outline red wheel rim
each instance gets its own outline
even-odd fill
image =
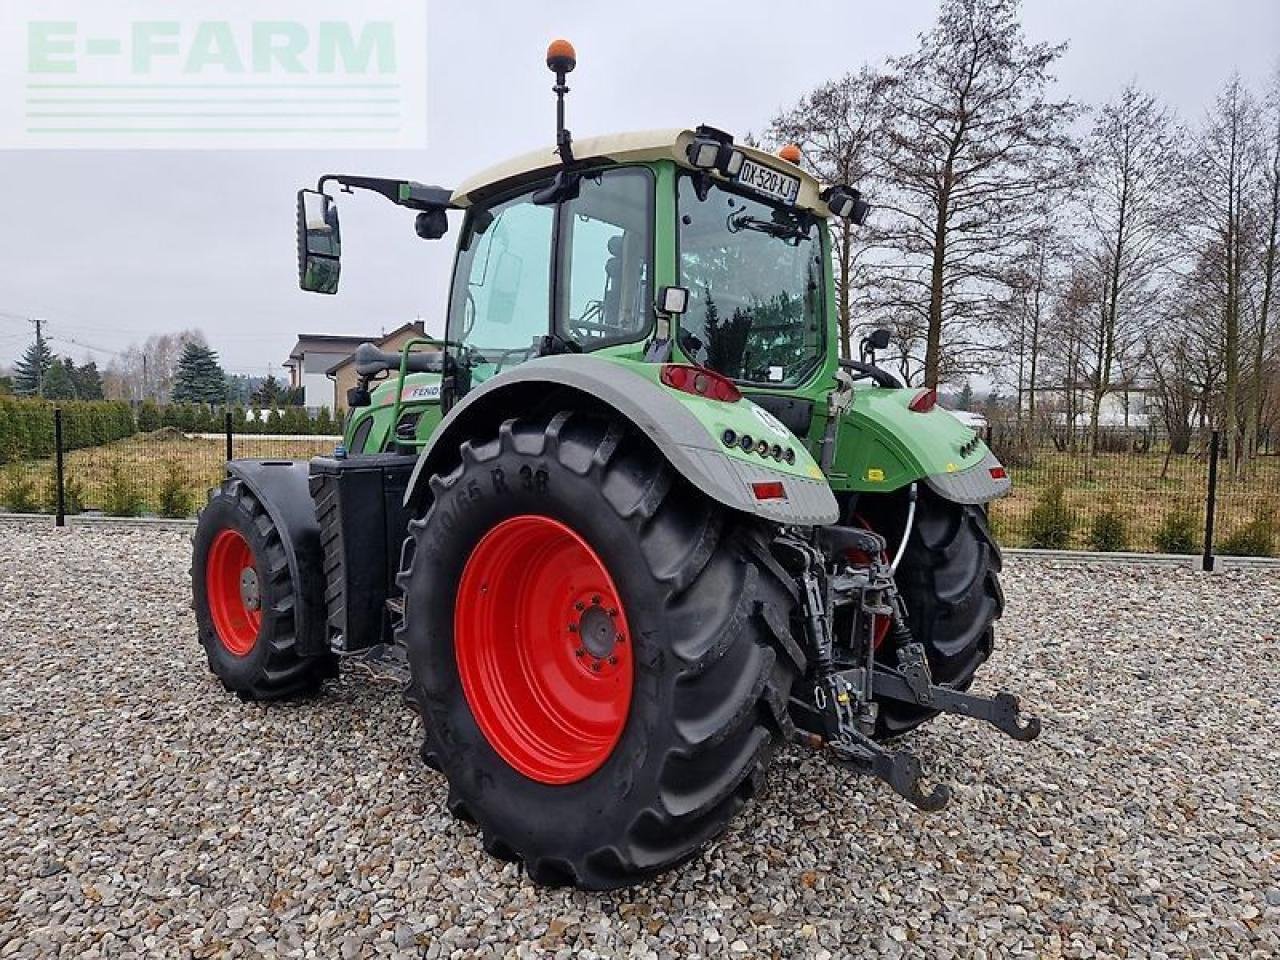
[[[220,643],[233,655],[244,656],[252,650],[256,642],[261,621],[260,587],[252,551],[246,539],[236,530],[224,529],[215,536],[206,560],[206,594],[215,632]]]
[[[480,540],[465,565],[455,602],[454,638],[456,659],[464,694],[477,723],[490,745],[517,771],[542,784],[565,784],[586,778],[606,761],[622,734],[627,719],[633,684],[632,642],[620,597],[602,560],[580,536],[564,524],[544,516],[521,515],[499,523]]]

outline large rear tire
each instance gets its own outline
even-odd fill
[[[730,514],[679,479],[648,442],[614,421],[563,411],[545,420],[507,420],[495,437],[463,443],[456,468],[431,478],[432,504],[411,526],[412,548],[399,581],[406,597],[402,631],[412,675],[407,697],[424,719],[423,760],[449,778],[449,808],[458,818],[478,824],[490,854],[523,863],[535,882],[603,890],[639,882],[696,854],[761,787],[774,746],[791,732],[786,703],[793,679],[804,667],[785,652],[792,597],[785,585],[756,560],[760,536],[751,519]]]
[[[1003,614],[1004,598],[999,579],[1003,561],[982,505],[959,504],[942,499],[927,488],[920,489],[915,522],[895,580],[906,607],[908,624],[915,640],[924,645],[934,681],[963,691],[970,686],[976,673],[994,650],[994,623]],[[876,737],[885,738],[902,735],[937,715],[936,710],[889,699],[881,701]],[[896,548],[904,518],[900,507],[896,510],[864,513],[872,526]],[[892,662],[896,652],[890,647],[882,653]]]
[[[210,493],[208,503],[200,513],[193,541],[192,588],[199,640],[206,653],[211,672],[243,700],[277,700],[301,697],[314,693],[325,678],[337,676],[337,662],[332,655],[304,657],[297,653],[295,615],[301,593],[291,577],[281,535],[260,502],[242,481],[231,476]]]

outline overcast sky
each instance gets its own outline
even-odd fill
[[[807,2],[649,0],[643,7],[586,0],[542,2],[471,1],[429,4],[427,150],[308,153],[304,151],[0,151],[0,365],[8,365],[30,338],[29,326],[8,314],[44,316],[57,352],[109,362],[110,353],[154,333],[198,326],[234,373],[278,372],[298,332],[376,334],[420,315],[440,331],[455,231],[433,244],[415,238],[411,214],[367,193],[342,198],[344,258],[341,294],[333,298],[304,294],[295,285],[294,192],[326,172],[366,173],[449,185],[494,161],[551,142],[554,104],[542,55],[549,38],[564,35],[578,47],[579,67],[571,77],[568,126],[578,135],[708,122],[737,133],[764,128],[771,116],[813,85],[869,61],[909,50],[935,16],[936,4],[925,0]],[[1274,0],[1166,0],[1126,3],[1115,0],[1027,0],[1023,20],[1030,39],[1071,42],[1057,70],[1062,91],[1086,103],[1100,103],[1133,77],[1186,117],[1198,118],[1233,68],[1260,87],[1280,56],[1280,4]],[[68,338],[99,348],[91,352],[67,343]]]

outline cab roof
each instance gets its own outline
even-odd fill
[[[672,128],[657,130],[612,134],[573,140],[573,156],[580,162],[605,160],[617,163],[641,163],[667,159],[686,169],[694,169],[687,159],[686,150],[694,135],[693,129]],[[538,174],[551,174],[562,165],[556,147],[550,146],[512,158],[489,168],[463,181],[451,195],[451,206],[466,207],[488,194],[508,185],[514,186],[522,181],[536,179]],[[819,196],[819,182],[798,166],[768,152],[736,142],[735,147],[757,162],[800,178],[800,188],[795,205],[824,217],[829,216],[829,210]],[[718,180],[725,179],[714,171],[711,175]]]

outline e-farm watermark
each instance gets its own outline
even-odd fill
[[[174,3],[170,0],[134,0],[105,4],[97,0],[5,0],[0,6],[0,146],[12,148],[211,149],[246,148],[422,148],[426,139],[426,0],[272,0]]]

